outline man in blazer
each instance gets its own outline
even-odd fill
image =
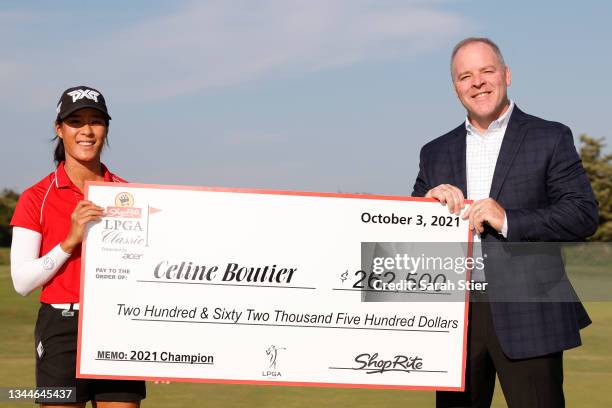
[[[437,392],[437,407],[490,407],[496,372],[509,407],[564,407],[562,351],[581,345],[579,330],[591,322],[565,276],[558,249],[530,249],[542,242],[581,240],[593,234],[598,224],[597,204],[584,169],[574,146],[572,134],[567,126],[523,113],[507,96],[507,88],[511,82],[511,74],[498,47],[489,39],[471,37],[458,43],[451,57],[451,74],[457,96],[467,111],[467,118],[459,127],[425,145],[421,151],[419,172],[412,195],[436,198],[453,213],[468,219],[474,235],[476,249],[490,255],[483,270],[473,270],[472,279],[489,283],[489,290],[485,294],[472,293],[468,338],[468,362],[466,372],[466,388],[464,392]],[[552,286],[560,297],[549,301],[517,300],[507,294],[546,293]],[[498,250],[498,246],[530,241],[529,247]],[[464,197],[475,201],[465,210]]]

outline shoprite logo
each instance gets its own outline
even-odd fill
[[[107,207],[106,216],[110,217],[125,218],[141,218],[142,214],[141,208],[134,208],[134,198],[131,193],[125,192],[120,192],[115,198],[115,206],[111,206]]]
[[[132,195],[130,193],[126,192],[120,192],[115,198],[115,205],[118,207],[133,207],[134,203],[134,199]]]

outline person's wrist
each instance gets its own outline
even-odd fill
[[[63,251],[68,254],[72,254],[72,253],[76,247],[77,243],[75,243],[72,239],[68,238],[66,239],[60,243],[60,246]]]

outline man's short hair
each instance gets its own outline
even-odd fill
[[[450,61],[451,75],[452,77],[452,67],[453,61],[458,51],[465,46],[474,43],[478,42],[486,44],[490,46],[493,50],[502,66],[506,66],[503,56],[498,46],[491,39],[484,37],[469,37],[462,40],[456,44],[453,50]]]

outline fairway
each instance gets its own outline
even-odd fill
[[[157,385],[149,383],[143,407],[189,407],[194,406],[217,407],[373,407],[434,407],[434,394],[430,392],[291,387],[173,383],[168,385]],[[610,354],[612,334],[612,302],[587,302],[585,305],[593,321],[592,325],[582,331],[583,346],[565,353],[565,393],[568,407],[612,407],[612,397],[608,390],[612,382],[612,358]],[[36,292],[25,298],[15,293],[11,284],[7,249],[0,249],[0,315],[2,326],[0,333],[0,367],[0,387],[30,387],[34,385],[34,352],[32,344],[33,331],[38,303]],[[599,257],[588,271],[591,276],[606,276],[609,282],[610,260],[601,261]],[[506,407],[498,386],[493,407]],[[571,276],[580,276],[576,265],[569,266]],[[27,404],[12,404],[0,402],[0,406],[27,406]]]

